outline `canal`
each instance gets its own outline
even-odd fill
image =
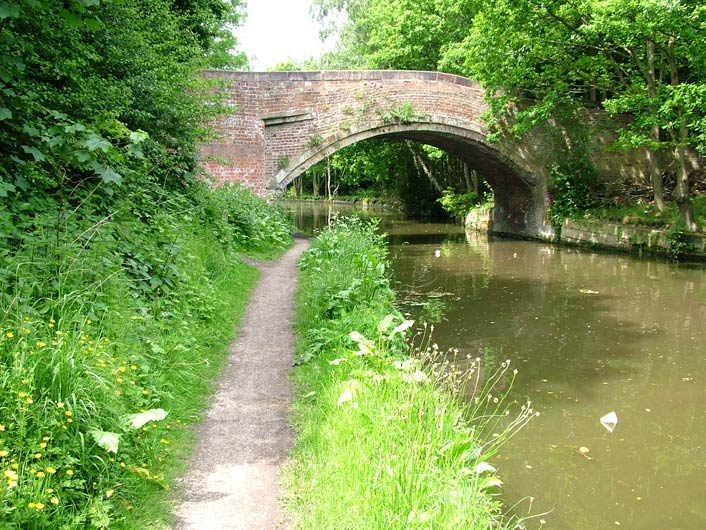
[[[600,254],[533,242],[496,239],[481,234],[467,233],[458,225],[412,222],[392,213],[375,213],[388,236],[394,283],[402,309],[414,319],[435,324],[433,340],[443,349],[456,348],[469,355],[485,357],[490,364],[509,358],[519,372],[510,396],[520,402],[529,398],[540,414],[493,459],[504,482],[502,498],[520,514],[534,514],[527,527],[554,530],[597,530],[623,528],[634,530],[703,530],[706,526],[706,274],[703,265],[693,267],[614,254]],[[306,231],[321,227],[343,207],[292,203],[284,205],[299,228]],[[618,420],[612,432],[599,420],[613,411]]]

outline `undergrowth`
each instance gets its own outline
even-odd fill
[[[10,227],[0,240],[0,529],[155,528],[170,515],[164,495],[184,460],[191,436],[188,428],[203,410],[214,379],[258,272],[240,259],[240,252],[270,253],[290,245],[289,227],[282,214],[244,190],[226,187],[211,192],[205,184],[193,183],[169,189],[147,182],[123,182],[122,186],[77,187],[63,197],[23,195],[30,216],[14,203]]]
[[[424,326],[416,337],[407,337],[414,325],[397,311],[387,275],[387,261],[383,237],[377,233],[375,224],[349,219],[339,221],[321,233],[301,260],[302,276],[298,301],[298,366],[293,375],[298,394],[295,421],[298,437],[293,463],[287,468],[288,500],[297,529],[372,529],[513,529],[522,522],[504,517],[496,493],[501,483],[489,461],[503,441],[516,433],[534,414],[529,404],[517,406],[505,398],[515,374],[506,361],[492,374],[476,359],[455,359],[427,346],[429,337]]]
[[[597,219],[630,225],[643,226],[673,230],[681,230],[681,221],[678,205],[674,202],[666,202],[664,212],[659,212],[653,203],[632,202],[621,205],[606,205],[593,208],[583,212],[582,218]],[[691,201],[694,213],[694,217],[700,227],[706,226],[706,194],[694,195]]]

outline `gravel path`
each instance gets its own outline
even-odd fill
[[[180,503],[176,508],[177,523],[174,530],[285,530],[288,526],[279,501],[279,467],[285,460],[294,438],[286,421],[291,400],[288,372],[291,367],[294,352],[293,311],[293,296],[296,288],[297,260],[308,244],[306,240],[296,238],[294,247],[276,262],[257,262],[261,275],[243,320],[240,334],[231,345],[228,363],[220,378],[213,402],[197,432],[200,440],[184,481]]]

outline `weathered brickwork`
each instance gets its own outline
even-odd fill
[[[204,164],[216,183],[238,182],[261,194],[283,188],[304,171],[340,148],[372,137],[390,137],[420,141],[443,149],[459,157],[486,177],[495,192],[494,227],[496,231],[535,237],[550,237],[551,229],[545,219],[547,170],[556,151],[547,139],[548,132],[535,131],[521,141],[490,143],[481,116],[487,109],[482,88],[474,81],[451,74],[407,71],[346,71],[254,73],[242,72],[208,71],[203,75],[223,80],[229,103],[237,111],[216,123],[219,139],[203,147]],[[606,179],[644,174],[639,158],[631,161],[597,146],[595,161]],[[602,144],[610,141],[610,135],[588,135]]]

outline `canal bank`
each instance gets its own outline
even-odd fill
[[[706,467],[702,458],[706,433],[704,331],[702,324],[706,318],[706,272],[702,266],[676,267],[661,260],[637,259],[625,253],[598,253],[535,241],[511,240],[465,230],[460,225],[418,222],[384,212],[379,227],[387,236],[397,303],[408,318],[434,324],[434,340],[442,351],[452,347],[491,363],[509,359],[520,371],[511,393],[520,402],[529,397],[541,414],[500,451],[492,461],[505,484],[500,493],[507,506],[518,504],[518,515],[532,514],[545,521],[541,530],[606,530],[618,527],[645,530],[701,530],[706,527],[706,513],[703,501]],[[620,420],[612,433],[605,429],[599,419],[613,410]],[[309,227],[336,213],[310,210]],[[303,210],[297,210],[300,220],[305,218]]]
[[[694,234],[675,231],[613,223],[597,220],[585,220],[565,219],[562,224],[560,234],[554,242],[564,245],[623,252],[640,256],[649,255],[676,257],[697,260],[706,260],[706,236],[702,234]],[[493,233],[493,208],[474,209],[466,216],[465,227],[470,230]]]

